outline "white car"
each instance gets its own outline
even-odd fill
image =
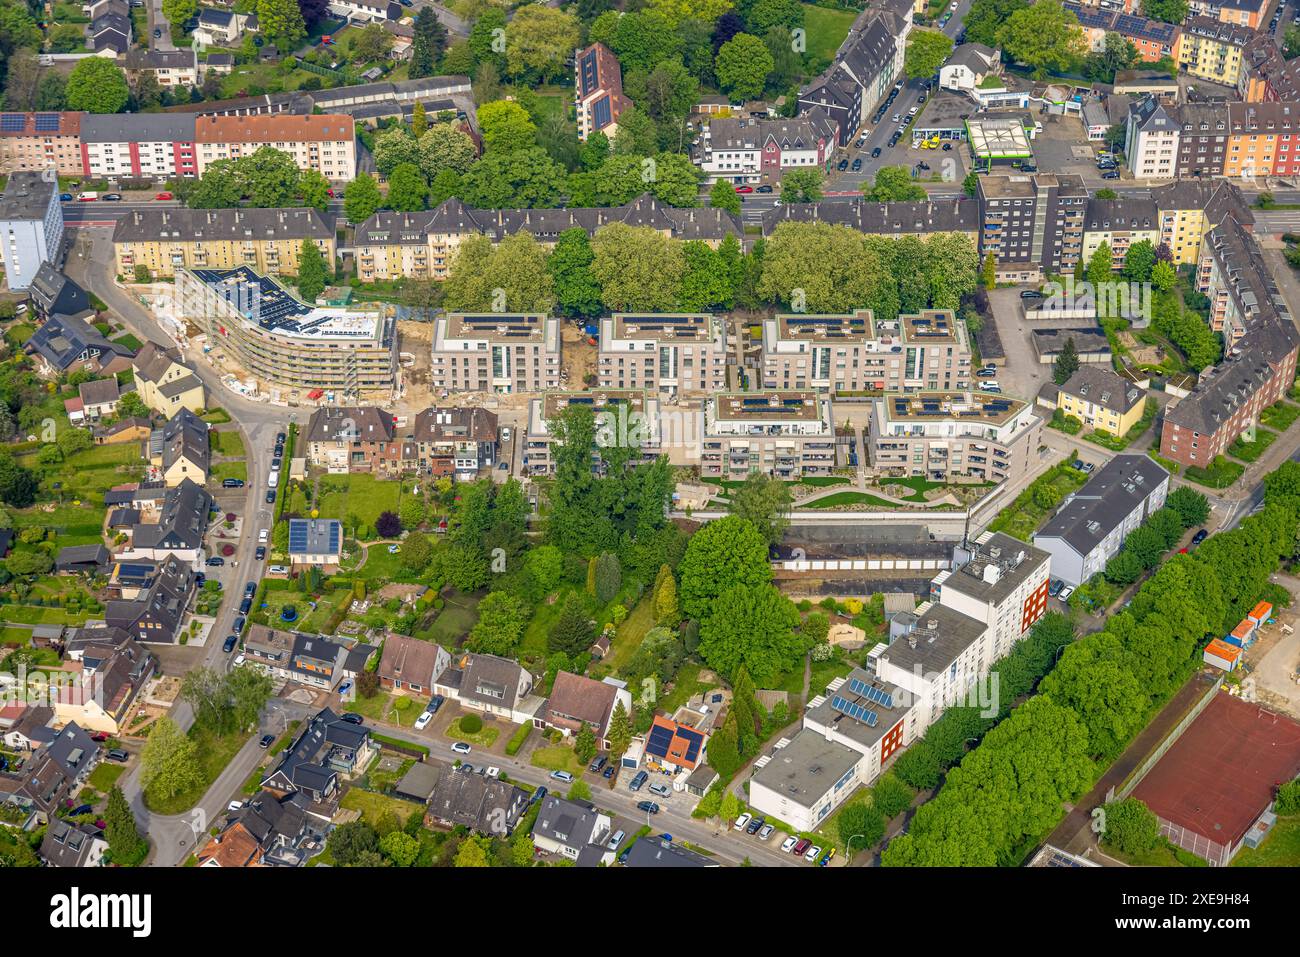
[[[1062,589],[1057,597],[1063,602],[1067,601],[1069,597],[1073,594],[1074,588],[1068,585]]]
[[[414,729],[418,731],[424,730],[432,720],[433,714],[428,711],[424,711],[416,720],[414,724]]]
[[[258,544],[267,544],[269,537],[269,529],[264,528],[258,531]]]
[[[798,842],[798,837],[790,836],[781,845],[780,850],[785,853],[789,853]]]
[[[234,812],[242,809],[244,805],[242,801],[234,800],[236,801],[231,801],[228,805],[228,811]]]
[[[489,766],[484,771],[485,776],[491,778],[496,779],[500,777],[501,771],[499,767]]]
[[[241,653],[233,662],[232,667],[240,667],[245,663],[246,659],[245,655]]]
[[[749,823],[752,818],[752,815],[748,813],[743,813],[737,818],[733,829],[737,831],[743,831]]]
[[[451,749],[454,753],[461,754],[467,754],[471,753],[471,747],[468,743],[461,741],[457,741],[452,744]]]
[[[950,5],[950,10],[955,11],[959,8],[959,0],[954,0]]]
[[[805,853],[804,857],[805,861],[812,863],[816,862],[822,853],[822,849],[818,846],[814,845]]]

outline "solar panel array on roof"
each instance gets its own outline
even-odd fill
[[[593,104],[592,111],[593,126],[598,130],[604,129],[612,123],[612,111],[611,100],[608,94],[603,96]]]
[[[849,683],[849,688],[851,692],[866,698],[888,709],[893,709],[893,700],[891,694],[866,683],[854,677]]]
[[[659,755],[667,755],[673,735],[672,730],[661,725],[653,725],[649,731],[646,746],[647,751]]]
[[[11,132],[16,132],[24,130],[26,126],[26,114],[3,114],[0,118],[0,131]]]
[[[832,698],[831,705],[833,709],[865,724],[869,727],[875,727],[878,722],[878,715],[873,711],[859,704],[837,695]]]
[[[290,552],[296,552],[301,553],[306,551],[308,532],[308,527],[306,523],[290,523],[290,533],[289,548]]]
[[[584,55],[582,62],[581,76],[582,80],[582,95],[587,95],[595,88],[597,81],[597,54],[594,47]]]
[[[36,132],[54,132],[59,130],[60,126],[60,118],[58,113],[45,113],[35,115],[35,125],[34,127]]]

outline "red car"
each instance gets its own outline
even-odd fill
[[[156,194],[155,199],[161,201],[171,200],[174,198],[172,192],[164,191]]]
[[[754,192],[753,186],[744,185],[734,187],[737,194],[750,194]]]
[[[91,734],[92,741],[100,742],[104,742],[108,740],[109,736],[108,732],[99,731]]]

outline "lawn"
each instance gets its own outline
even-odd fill
[[[189,736],[196,744],[201,773],[196,785],[171,797],[162,797],[152,788],[146,788],[144,796],[146,805],[153,813],[164,815],[179,814],[190,809],[201,799],[212,784],[250,737],[248,733],[241,731],[225,735],[217,735],[196,725],[189,731]]]
[[[1240,437],[1228,448],[1228,454],[1235,458],[1248,463],[1255,462],[1272,443],[1276,440],[1278,433],[1261,428],[1256,428],[1256,439],[1252,442],[1244,442],[1244,437]]]
[[[1137,854],[1128,854],[1108,844],[1102,844],[1102,852],[1133,867],[1177,867],[1181,866],[1202,867],[1209,866],[1206,861],[1173,845],[1167,841],[1163,841],[1151,850]]]
[[[700,665],[692,662],[687,662],[679,670],[674,680],[673,687],[655,705],[655,709],[671,715],[680,707],[693,697],[715,686],[714,683],[701,680],[699,674],[702,669]]]
[[[846,491],[833,493],[818,499],[800,504],[800,508],[817,509],[828,509],[854,505],[864,505],[890,509],[899,507],[896,503],[868,493],[853,491]]]
[[[31,630],[23,627],[8,626],[0,627],[0,645],[8,645],[25,646],[29,643],[31,636]]]
[[[550,604],[539,604],[526,628],[518,650],[518,658],[522,661],[526,658],[535,661],[544,660],[548,652],[547,637],[552,627],[558,619],[567,593],[571,588],[562,588],[555,602]]]
[[[477,610],[478,598],[472,595],[461,594],[452,590],[444,598],[444,607],[429,627],[420,631],[418,635],[421,639],[437,642],[445,647],[455,647],[477,622],[478,618]]]
[[[211,470],[211,479],[214,484],[218,485],[226,479],[237,479],[248,482],[247,465],[245,461],[232,461],[215,464]]]
[[[1243,848],[1231,862],[1232,867],[1300,867],[1300,815],[1279,816],[1273,831],[1257,849]]]
[[[423,711],[428,699],[411,696],[391,695],[382,692],[369,699],[359,696],[351,705],[352,710],[375,721],[383,721],[405,727],[411,727]]]
[[[551,771],[561,770],[567,771],[577,777],[583,772],[583,765],[578,759],[572,748],[564,744],[538,748],[531,754],[531,763],[535,766]]]
[[[1286,431],[1295,420],[1300,417],[1300,406],[1280,401],[1263,411],[1260,415],[1260,420],[1262,424],[1280,432]]]
[[[126,770],[124,765],[104,762],[96,766],[88,778],[89,785],[102,793],[108,793]]]
[[[989,526],[989,531],[1001,531],[1022,541],[1029,541],[1039,525],[1069,493],[1081,487],[1087,481],[1087,475],[1073,467],[1068,460],[1052,468],[1037,479],[1008,506],[1002,509]],[[1050,494],[1038,490],[1049,489]]]
[[[592,670],[593,677],[619,673],[639,648],[646,633],[655,626],[652,589],[632,610],[628,616],[618,628],[609,652],[603,660],[594,664]]]
[[[52,489],[54,481],[60,483],[59,493],[65,501],[72,499],[88,500],[100,504],[103,493],[116,485],[137,480],[143,476],[144,465],[139,448],[134,442],[97,446],[83,450],[66,459],[58,468],[49,472],[47,480],[43,484]],[[33,452],[17,455],[18,463],[30,467],[34,466],[37,453]]]
[[[137,352],[142,348],[143,344],[138,338],[129,333],[119,336],[111,341],[125,346]]]
[[[219,407],[210,410],[200,417],[203,421],[213,425],[227,423],[233,420],[227,411]]]
[[[413,812],[423,810],[420,804],[353,787],[349,789],[339,802],[342,809],[360,811],[362,819],[373,825],[377,824],[389,813],[395,814],[403,825]]]
[[[382,511],[396,512],[402,483],[377,479],[373,476],[359,473],[345,476],[336,475],[323,477],[320,482],[320,499],[317,505],[321,517],[340,519],[349,525],[358,523],[373,526]],[[355,516],[356,522],[348,522],[349,516]]]
[[[402,564],[400,553],[389,552],[387,544],[373,544],[366,547],[366,559],[364,564],[355,572],[356,576],[371,581],[382,579],[384,583],[411,575]]]
[[[1183,474],[1188,479],[1199,484],[1218,489],[1225,488],[1236,482],[1244,472],[1245,466],[1239,463],[1229,461],[1222,456],[1218,456],[1208,469],[1195,466],[1190,466],[1185,469]]]
[[[462,730],[460,724],[464,717],[464,715],[449,724],[444,732],[445,736],[454,740],[463,741],[489,749],[501,733],[500,728],[492,724],[485,724],[479,731],[471,733]]]
[[[223,431],[213,431],[209,432],[211,444],[214,453],[231,458],[244,458],[246,454],[245,446],[241,436],[237,430]]]
[[[807,51],[810,58],[814,60],[821,58],[831,60],[846,37],[856,15],[856,10],[834,10],[809,4],[802,4],[804,12],[804,25],[807,35]]]

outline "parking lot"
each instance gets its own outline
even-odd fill
[[[1031,342],[1029,325],[1024,319],[1020,293],[1031,286],[996,288],[989,293],[990,306],[1006,356],[1005,365],[999,368],[997,380],[1006,395],[1031,402],[1035,401],[1038,391],[1050,376],[1051,368],[1050,364],[1040,364]]]

